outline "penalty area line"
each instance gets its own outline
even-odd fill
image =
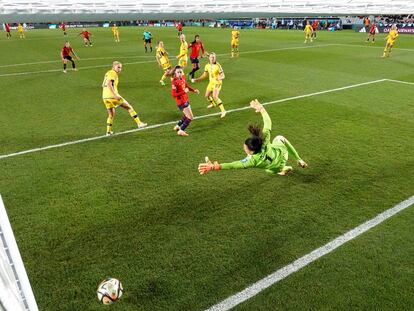
[[[144,128],[137,128],[121,132],[116,133],[109,137],[105,135],[98,136],[67,142],[31,149],[26,150],[7,154],[0,155],[0,160],[21,155],[38,152],[46,150],[53,149],[86,142],[122,135],[130,133],[152,129],[174,124],[178,121],[175,120],[171,121],[148,126]],[[331,89],[317,92],[290,97],[272,101],[263,103],[263,105],[270,105],[294,100],[309,97],[330,93],[344,90],[367,85],[388,81],[388,79],[380,79],[378,80],[370,81]],[[193,119],[201,119],[220,115],[220,111],[216,113],[214,113],[198,116]],[[239,111],[245,110],[251,108],[248,106],[227,110],[227,113],[233,113]]]
[[[379,214],[375,217],[369,220],[322,246],[305,255],[286,266],[278,270],[239,292],[206,310],[207,311],[226,311],[251,298],[273,285],[284,279],[293,273],[298,271],[308,265],[320,258],[330,253],[339,247],[375,227],[400,212],[406,209],[414,204],[414,196],[412,196],[389,209]]]

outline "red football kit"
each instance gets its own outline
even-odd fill
[[[74,51],[73,50],[71,47],[68,47],[64,46],[61,51],[62,53],[62,55],[63,57],[70,56],[70,53]]]
[[[89,37],[91,34],[91,33],[87,31],[83,31],[79,33],[86,39],[89,39]]]
[[[198,58],[200,49],[202,50],[202,55],[204,55],[205,51],[204,52],[204,47],[202,42],[196,42],[189,45],[189,48],[191,48],[191,51],[190,58]]]
[[[181,106],[187,103],[189,99],[188,95],[189,94],[185,92],[185,88],[187,88],[191,91],[194,92],[195,90],[187,84],[187,82],[185,76],[184,76],[180,79],[179,79],[175,77],[171,82],[172,86],[171,91],[172,96],[174,97],[178,106]]]

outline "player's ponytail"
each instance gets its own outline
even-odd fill
[[[263,134],[262,129],[259,125],[255,125],[251,124],[248,127],[249,132],[253,135],[245,140],[245,144],[248,148],[251,151],[255,154],[261,151],[263,143]]]

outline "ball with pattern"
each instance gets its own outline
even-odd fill
[[[121,283],[118,279],[112,278],[108,278],[101,282],[98,287],[97,291],[97,295],[99,300],[102,304],[108,305],[120,299],[123,293],[123,288]]]

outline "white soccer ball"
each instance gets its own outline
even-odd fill
[[[112,278],[108,278],[101,282],[98,287],[97,292],[98,300],[103,304],[107,305],[111,304],[121,298],[121,297],[123,293],[123,288],[121,283],[118,279]]]

